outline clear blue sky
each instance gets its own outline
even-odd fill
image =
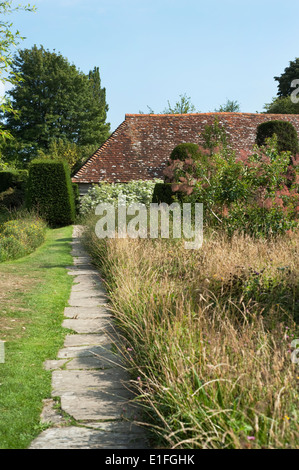
[[[298,0],[133,0],[35,0],[30,1],[37,6],[37,13],[17,13],[8,17],[26,38],[21,44],[22,48],[43,45],[46,49],[58,51],[81,70],[86,73],[95,66],[99,66],[102,80],[102,86],[106,87],[109,109],[108,118],[113,131],[123,120],[126,113],[147,112],[149,106],[156,112],[162,111],[167,105],[167,99],[173,105],[180,95],[186,93],[196,108],[202,112],[212,111],[228,99],[237,100],[240,104],[242,112],[260,112],[277,92],[277,84],[273,77],[281,74],[290,61],[299,55],[299,4]]]

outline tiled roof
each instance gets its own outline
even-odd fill
[[[257,127],[260,123],[271,120],[285,120],[291,122],[299,133],[299,115],[258,114],[244,113],[198,113],[194,114],[126,114],[125,119],[104,144],[87,160],[73,178],[73,182],[82,183],[96,183],[104,181],[111,182],[126,182],[139,179],[146,180],[163,177],[163,170],[173,148],[180,143],[187,142],[202,143],[200,135],[206,124],[212,124],[216,116],[224,126],[229,136],[233,148],[238,152],[242,150],[251,150],[254,145]]]

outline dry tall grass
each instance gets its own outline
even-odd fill
[[[299,365],[291,362],[291,340],[299,337],[299,331],[295,321],[299,311],[298,281],[299,271],[299,235],[295,234],[270,241],[256,240],[239,235],[230,240],[218,233],[211,234],[199,251],[188,251],[180,241],[162,240],[97,240],[91,224],[86,232],[86,242],[106,281],[114,312],[127,341],[126,353],[133,380],[144,408],[146,421],[160,438],[160,445],[170,448],[299,448],[299,393]]]

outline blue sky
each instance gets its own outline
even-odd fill
[[[277,84],[273,77],[281,74],[290,61],[299,55],[299,0],[183,0],[35,0],[30,1],[37,6],[37,13],[16,13],[8,18],[26,39],[20,44],[22,48],[43,45],[46,49],[58,51],[81,70],[86,73],[96,65],[100,68],[102,83],[106,88],[109,107],[108,119],[113,131],[123,120],[126,113],[147,112],[149,106],[156,112],[161,112],[167,105],[168,99],[173,106],[181,93],[189,96],[196,109],[202,112],[213,111],[228,99],[237,100],[240,104],[242,112],[260,112],[277,92]]]

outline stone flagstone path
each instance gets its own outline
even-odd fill
[[[117,352],[117,338],[113,325],[113,319],[108,309],[107,296],[98,272],[92,266],[91,261],[80,241],[80,227],[74,226],[72,249],[74,266],[69,267],[69,274],[75,277],[69,301],[69,306],[65,308],[65,319],[62,326],[76,332],[66,336],[63,350],[59,351],[57,359],[45,362],[45,368],[52,371],[52,399],[46,400],[41,418],[44,423],[51,423],[51,427],[40,434],[31,444],[30,449],[147,449],[148,443],[144,430],[133,422],[138,417],[138,410],[132,401],[133,397],[126,385],[130,379],[122,366],[121,356]],[[61,413],[55,410],[55,400],[60,399]]]

